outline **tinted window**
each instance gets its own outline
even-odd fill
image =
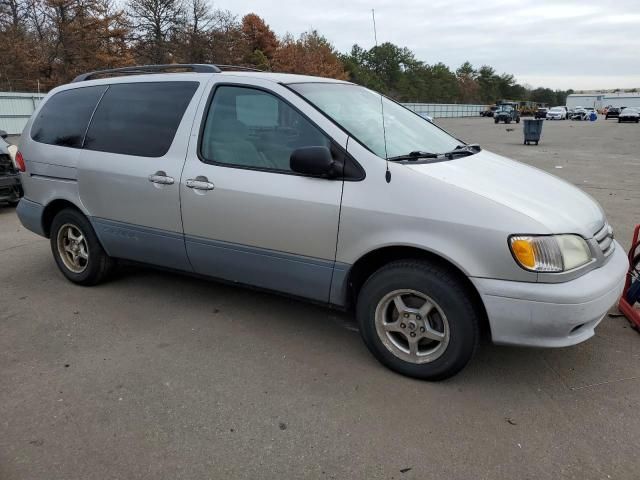
[[[40,111],[32,126],[31,133],[33,139],[38,142],[54,145],[81,148],[83,139],[91,116],[100,97],[106,89],[106,86],[96,86],[94,87],[86,87],[63,91],[56,94],[47,101]]]
[[[150,157],[159,157],[165,155],[169,149],[184,113],[198,86],[198,82],[156,82],[152,83],[112,84],[103,97],[93,117],[85,142],[85,149],[114,153]]]
[[[296,148],[311,146],[331,146],[328,138],[308,120],[286,103],[275,96],[263,91],[244,87],[221,86],[216,91],[207,116],[201,141],[201,155],[207,160],[232,165],[283,171],[290,171],[290,155]]]

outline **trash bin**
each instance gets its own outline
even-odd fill
[[[537,146],[540,139],[543,123],[543,119],[524,119],[524,126],[523,130],[524,134],[524,144],[528,145],[533,141]]]

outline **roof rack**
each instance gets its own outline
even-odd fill
[[[243,66],[231,65],[216,64],[214,65],[222,71],[245,71],[258,72],[262,72],[262,70],[256,68]]]
[[[223,71],[230,71],[234,70],[245,71],[261,71],[254,68],[241,66],[227,65],[201,64],[166,64],[162,65],[152,65],[132,66],[112,69],[98,70],[78,75],[72,82],[79,82],[97,78],[122,75],[133,75],[159,73],[165,73],[173,71],[187,71],[197,73],[219,73]]]

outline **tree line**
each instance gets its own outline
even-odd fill
[[[249,66],[268,71],[306,74],[350,80],[382,92],[400,101],[412,102],[465,103],[492,103],[501,98],[533,101],[563,105],[569,92],[540,88],[533,90],[517,83],[513,75],[499,74],[487,64],[476,68],[467,61],[454,71],[441,62],[430,64],[417,60],[411,50],[386,42],[367,50],[355,44],[349,53],[339,53],[328,39],[313,29],[296,37],[289,34],[278,36],[261,17],[252,13],[240,18],[227,10],[213,8],[208,0],[128,0],[121,8],[111,0],[0,0],[0,91],[45,91],[67,82],[82,72],[140,64],[192,63],[211,63]]]

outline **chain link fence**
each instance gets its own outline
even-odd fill
[[[425,114],[434,118],[453,117],[464,117],[479,116],[481,111],[485,111],[488,105],[470,104],[442,104],[420,103],[404,103],[403,105],[419,114]]]

